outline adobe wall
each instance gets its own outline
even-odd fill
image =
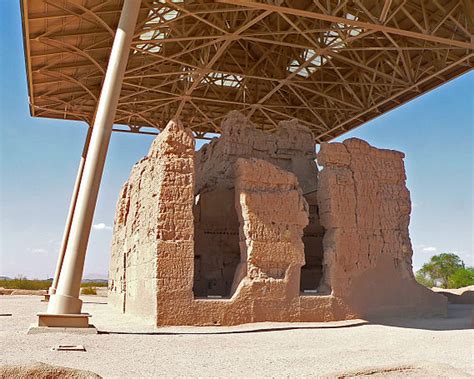
[[[299,321],[299,291],[300,269],[304,262],[304,249],[302,241],[303,229],[308,224],[307,205],[302,195],[295,175],[279,168],[263,160],[253,159],[237,159],[235,167],[235,207],[240,220],[239,239],[241,259],[233,283],[234,292],[230,299],[200,299],[176,301],[167,309],[159,306],[158,325],[234,325],[243,323],[267,321]],[[325,317],[318,308],[319,315],[319,319]],[[281,207],[273,207],[274,203],[281,204]]]
[[[303,268],[302,289],[317,289],[321,275],[323,253],[322,246],[323,231],[317,215],[316,191],[317,185],[317,166],[315,162],[315,147],[314,138],[310,130],[294,121],[281,122],[275,134],[270,134],[258,129],[240,112],[235,111],[229,113],[221,123],[222,135],[203,146],[196,154],[196,184],[195,193],[197,197],[194,211],[195,223],[195,295],[199,297],[216,296],[229,297],[232,293],[231,283],[240,258],[238,231],[239,227],[238,216],[233,205],[236,161],[240,158],[256,158],[264,160],[296,175],[304,194],[308,193],[307,200],[310,204],[310,223],[307,228],[304,239],[308,264]]]
[[[218,296],[229,297],[232,291],[232,284],[236,268],[240,261],[239,234],[239,221],[234,202],[234,189],[217,188],[211,191],[201,193],[196,197],[194,209],[195,237],[195,267],[194,292],[196,297]]]
[[[112,244],[109,274],[109,301],[124,312],[131,313],[156,322],[158,304],[176,297],[186,297],[192,298],[193,252],[194,231],[192,209],[194,200],[194,139],[191,133],[187,131],[178,123],[172,121],[154,141],[147,156],[134,166],[129,179],[122,188],[117,207]]]
[[[277,131],[271,134],[258,129],[240,112],[232,111],[221,122],[221,136],[202,147],[196,154],[196,181],[195,194],[209,191],[219,187],[230,189],[234,188],[235,176],[235,164],[238,158],[256,158],[264,160],[296,175],[303,193],[314,191],[317,187],[317,166],[315,162],[315,148],[314,137],[309,129],[299,124],[296,120],[280,122]]]
[[[118,202],[114,231],[109,288],[112,302],[123,311],[153,320],[156,325],[229,325],[265,321],[329,321],[364,317],[369,319],[380,316],[446,314],[446,299],[417,284],[411,271],[411,246],[408,234],[410,207],[409,193],[406,187],[402,153],[374,148],[362,140],[350,139],[343,143],[323,144],[317,159],[324,168],[320,173],[316,191],[305,197],[295,174],[263,159],[238,157],[231,168],[233,180],[225,180],[227,188],[214,184],[213,190],[194,196],[194,142],[192,136],[178,123],[170,123],[154,142],[149,155],[135,166]],[[228,189],[233,189],[233,207],[238,219],[225,221],[238,226],[238,262],[230,285],[232,297],[224,299],[200,298],[196,293],[194,274],[195,249],[193,219],[196,215],[196,204],[206,204],[215,211],[207,214],[207,222],[216,226],[222,221],[218,206],[232,204]],[[305,263],[305,236],[312,213],[310,204],[316,205],[313,211],[320,219],[324,235],[323,284],[316,295],[300,293],[301,268]]]
[[[321,222],[326,231],[323,239],[324,253],[324,286],[332,289],[332,295],[339,297],[359,315],[367,316],[442,314],[446,313],[446,302],[436,294],[417,283],[414,278],[412,268],[412,248],[408,229],[411,209],[410,194],[405,184],[406,180],[403,158],[404,154],[396,151],[374,148],[363,140],[352,138],[340,143],[322,143],[317,159],[319,164],[324,167],[320,173],[317,192]]]

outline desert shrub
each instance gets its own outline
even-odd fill
[[[0,287],[8,289],[14,289],[37,290],[46,290],[50,288],[53,280],[40,280],[28,279],[22,276],[20,276],[14,279],[0,279]],[[107,287],[107,282],[101,281],[92,281],[90,282],[85,282],[81,283],[81,287]]]
[[[97,295],[97,292],[95,288],[93,287],[83,287],[81,290],[81,294],[84,295]]]
[[[0,287],[11,289],[39,290],[47,290],[51,286],[52,282],[51,280],[30,280],[21,276],[14,279],[0,279]]]
[[[107,281],[91,281],[89,282],[85,282],[81,283],[81,287],[107,287],[108,284]]]

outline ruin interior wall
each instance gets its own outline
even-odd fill
[[[135,166],[118,202],[112,251],[110,282],[111,299],[122,311],[150,318],[158,325],[231,325],[249,322],[270,321],[324,321],[397,314],[431,315],[446,313],[446,299],[418,285],[411,271],[411,246],[408,234],[410,207],[409,193],[405,185],[403,153],[373,148],[364,141],[355,139],[333,144],[322,144],[318,159],[323,168],[317,182],[317,189],[304,196],[297,175],[265,159],[249,158],[236,158],[225,188],[207,185],[197,176],[201,191],[195,196],[193,137],[178,123],[170,123],[155,141],[148,157]],[[225,299],[202,298],[195,291],[195,251],[193,218],[203,209],[195,207],[201,201],[214,211],[206,214],[206,222],[217,225],[221,222],[238,225],[238,263],[230,285],[232,297]],[[324,250],[322,292],[311,294],[300,293],[302,266],[307,262],[305,238],[311,218],[311,204],[315,204],[323,235]],[[219,207],[230,202],[229,188],[233,191],[233,208],[238,220],[221,220]],[[221,201],[214,201],[220,195]]]
[[[235,169],[235,205],[239,218],[239,230],[240,262],[232,286],[235,290],[231,299],[221,299],[183,298],[167,307],[159,307],[158,325],[232,325],[244,323],[267,321],[299,321],[299,292],[300,270],[304,262],[303,229],[308,224],[307,205],[302,195],[295,175],[279,168],[263,160],[252,159],[237,159]],[[320,318],[324,317],[320,307],[317,311]],[[272,205],[276,203],[283,205],[275,209]]]
[[[315,160],[315,147],[313,134],[306,127],[299,125],[297,121],[280,122],[277,132],[270,134],[258,129],[242,114],[235,111],[228,114],[221,124],[222,135],[196,152],[196,185],[195,189],[196,203],[194,211],[195,223],[195,295],[199,297],[216,296],[229,297],[232,293],[232,282],[240,258],[238,225],[238,217],[233,203],[235,187],[235,173],[236,161],[240,158],[256,158],[264,160],[296,175],[302,190],[310,205],[310,223],[305,231],[305,253],[308,261],[303,270],[301,285],[303,289],[317,289],[322,273],[322,261],[323,251],[322,244],[323,230],[319,222],[316,197],[317,179],[317,166]]]

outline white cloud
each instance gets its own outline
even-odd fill
[[[424,247],[422,250],[425,252],[433,252],[437,251],[437,248],[436,247],[428,246],[429,247]]]
[[[28,250],[35,254],[44,254],[49,252],[46,249],[42,248],[29,248]]]
[[[112,230],[112,226],[109,226],[104,223],[100,223],[96,224],[93,224],[92,228],[95,230]]]

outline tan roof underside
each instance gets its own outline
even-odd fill
[[[171,118],[178,117],[202,139],[209,133],[219,133],[220,121],[229,110],[242,110],[260,128],[273,132],[281,119],[296,118],[311,128],[318,142],[331,139],[434,88],[473,68],[473,7],[470,0],[308,0],[240,1],[236,0],[200,1],[143,0],[116,116],[117,129],[141,133],[158,132]],[[21,0],[31,115],[39,117],[79,120],[91,123],[96,106],[123,0]],[[150,37],[152,29],[157,31],[151,40],[142,41]]]

